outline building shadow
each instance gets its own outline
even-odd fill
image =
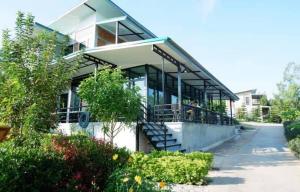
[[[245,182],[244,178],[236,177],[224,177],[218,176],[216,177],[210,177],[208,178],[212,180],[212,182],[208,185],[228,185],[243,184]]]

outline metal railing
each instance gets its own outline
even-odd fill
[[[81,106],[77,107],[63,108],[58,108],[56,112],[57,115],[60,123],[78,123],[80,114],[82,112],[86,112],[87,110],[87,106]]]
[[[181,110],[179,109],[179,105],[177,104],[166,104],[164,105],[157,105],[153,107],[153,110],[150,110],[150,115],[148,115],[152,121],[161,122],[159,121],[170,122],[196,122],[210,124],[232,125],[233,123],[232,119],[225,114],[209,110],[204,108],[192,106],[190,105],[184,105],[183,103]]]
[[[187,105],[182,105],[181,111],[178,104],[167,104],[163,105],[156,105],[150,109],[150,107],[146,108],[143,104],[141,110],[143,116],[143,120],[149,122],[154,122],[158,123],[165,122],[196,122],[206,124],[233,125],[233,119],[225,114],[209,110],[204,108]],[[81,106],[79,107],[65,108],[61,108],[57,110],[57,114],[61,123],[67,123],[65,122],[73,123],[77,123],[81,112],[87,112],[87,106]]]
[[[163,121],[160,121],[159,123],[155,121],[151,121],[151,119],[149,116],[149,109],[147,109],[142,103],[141,106],[140,112],[137,119],[137,131],[140,127],[141,126],[145,126],[148,132],[151,132],[153,137],[154,136],[157,137],[158,140],[163,141],[164,145],[164,150],[167,150],[167,128]],[[152,141],[152,139],[147,133],[146,135],[150,142],[155,148],[155,149],[160,150],[160,148],[157,148],[156,143]],[[163,132],[163,134],[160,133]]]

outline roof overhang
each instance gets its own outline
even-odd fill
[[[122,9],[110,0],[86,0],[67,12],[49,25],[50,28],[61,32],[65,34],[67,33],[74,32],[71,30],[74,26],[78,26],[82,21],[84,19],[88,17],[94,16],[93,21],[94,19],[94,24],[100,24],[109,23],[108,21],[112,22],[113,20],[117,21],[118,20],[124,20],[129,27],[138,29],[144,33],[151,38],[155,38],[156,37],[151,31],[146,28],[127,13]],[[101,18],[97,18],[97,13],[101,14]],[[70,29],[71,31],[66,31],[66,29]]]
[[[163,61],[162,56],[153,51],[155,45],[156,46],[167,53],[179,62],[184,65],[181,75],[182,81],[199,89],[204,89],[205,83],[207,86],[207,90],[208,94],[212,95],[215,99],[219,98],[221,92],[222,99],[227,99],[238,100],[238,97],[233,93],[224,85],[211,74],[201,65],[193,59],[169,38],[165,37],[166,38],[157,38],[140,41],[110,45],[85,50],[84,53],[109,62],[115,64],[119,67],[124,69],[148,64],[162,70]],[[177,71],[178,67],[172,62],[164,58],[164,71],[172,76],[177,77]],[[76,54],[67,56],[68,59],[72,59]],[[82,74],[92,70],[87,68]]]

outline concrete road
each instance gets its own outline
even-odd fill
[[[215,160],[214,165],[218,170],[212,171],[209,176],[213,181],[207,186],[180,186],[174,187],[175,191],[194,192],[300,192],[300,161],[294,157],[287,147],[285,138],[283,134],[283,129],[281,125],[267,124],[250,124],[256,128],[252,130],[243,131],[240,136],[226,143],[220,147],[213,150],[215,154]]]

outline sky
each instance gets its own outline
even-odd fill
[[[115,3],[158,36],[169,36],[188,52],[215,76],[229,88],[234,92],[244,91],[250,89],[257,89],[261,93],[266,93],[270,98],[276,91],[276,84],[281,81],[284,68],[290,62],[300,63],[300,1],[294,0],[184,0],[114,0]],[[15,15],[18,10],[31,13],[36,17],[36,21],[46,25],[50,23],[74,6],[81,2],[81,0],[10,0],[1,3],[0,12],[0,30],[8,28],[13,29],[15,20]]]

